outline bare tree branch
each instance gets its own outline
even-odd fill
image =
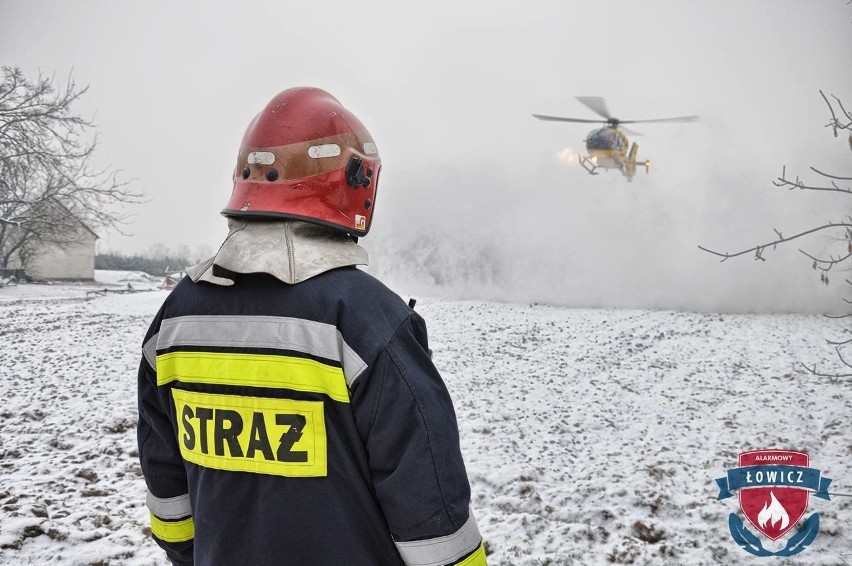
[[[834,267],[844,262],[850,258],[852,258],[852,252],[846,254],[837,258],[831,257],[828,259],[820,259],[801,249],[798,249],[800,253],[813,260],[813,268],[822,270],[823,271],[829,271]],[[849,248],[852,248],[852,244],[850,244]]]
[[[843,227],[848,228],[852,228],[852,222],[841,222],[839,223],[828,223],[818,227],[803,231],[792,236],[786,237],[781,237],[780,231],[774,230],[779,237],[775,240],[746,249],[732,253],[728,252],[719,252],[699,245],[698,248],[706,252],[722,257],[721,262],[731,258],[753,253],[755,254],[755,259],[765,260],[762,255],[765,248],[775,248],[779,245],[820,231]]]
[[[734,252],[721,252],[699,245],[699,249],[722,258],[721,261],[752,253],[755,260],[765,261],[764,252],[768,249],[774,249],[791,241],[808,237],[820,232],[844,228],[843,240],[845,249],[840,253],[819,257],[800,248],[799,252],[811,260],[813,269],[819,271],[821,282],[826,285],[830,283],[828,273],[833,269],[840,266],[848,267],[852,261],[852,217],[848,216],[846,220],[841,222],[828,222],[786,237],[778,229],[773,229],[776,236],[774,240]],[[827,185],[808,184],[798,176],[794,179],[788,178],[785,165],[782,169],[782,175],[773,181],[774,186],[795,190],[813,191],[852,194],[852,186],[842,184],[852,182],[852,177],[839,175],[822,171],[814,167],[810,167],[811,171],[820,177]],[[846,110],[838,97],[832,95],[830,100],[821,89],[820,94],[828,107],[831,117],[827,127],[831,127],[836,138],[841,130],[849,130],[849,144],[852,149],[852,115]],[[843,348],[852,344],[852,337],[844,340],[826,342],[834,347],[838,358],[845,367],[852,369],[852,365],[846,359],[843,354]],[[815,365],[811,366],[802,364],[811,374],[821,377],[827,377],[834,381],[838,379],[852,377],[852,373],[823,373],[818,371]],[[851,312],[841,316],[831,316],[831,318],[852,318]],[[844,279],[845,283],[852,285],[852,280]],[[844,298],[845,303],[852,304],[851,300]]]
[[[809,372],[814,375],[820,377],[825,377],[830,378],[831,382],[835,382],[842,378],[852,377],[852,373],[823,373],[817,370],[816,365],[810,366],[806,364],[802,363],[801,365]]]
[[[777,187],[787,188],[790,190],[796,190],[794,189],[813,191],[841,192],[843,193],[852,194],[852,187],[842,188],[832,181],[830,187],[823,187],[807,185],[797,176],[794,182],[786,177],[786,165],[782,169],[782,175],[772,182]],[[841,177],[827,174],[820,171],[813,167],[810,167],[811,170],[826,178],[839,180],[852,181],[852,177]]]
[[[839,121],[832,105],[821,89],[819,92],[826,103],[828,107],[832,117],[831,121],[825,126],[833,128],[834,137],[838,137],[838,130],[852,129],[852,115],[845,110],[840,99],[833,95],[832,96],[837,104],[841,111],[849,121],[845,124],[843,124]]]
[[[126,206],[144,202],[144,195],[131,187],[133,180],[122,179],[121,171],[110,167],[94,168],[93,161],[98,139],[94,124],[73,111],[73,106],[87,91],[88,87],[79,88],[70,75],[63,88],[56,88],[54,79],[40,75],[31,83],[18,68],[2,66],[0,77],[0,220],[0,266],[6,265],[14,257],[25,264],[27,252],[42,244],[67,245],[81,225],[89,229],[109,227],[118,229],[127,219]]]

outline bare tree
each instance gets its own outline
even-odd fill
[[[722,252],[699,246],[701,250],[722,257],[721,262],[739,256],[752,255],[755,260],[766,261],[764,255],[767,250],[773,250],[794,240],[804,241],[809,237],[819,233],[832,233],[839,234],[838,241],[843,242],[834,252],[827,255],[815,254],[799,247],[799,252],[808,258],[813,269],[818,272],[822,283],[828,286],[832,270],[852,267],[852,216],[847,215],[843,219],[832,221],[786,236],[777,229],[773,229],[776,237],[767,242],[734,252]],[[814,167],[809,168],[816,178],[816,182],[807,182],[798,176],[791,178],[783,167],[781,176],[772,182],[776,187],[794,190],[841,193],[852,196],[852,176],[842,176],[822,171]],[[852,113],[846,110],[839,98],[833,95],[829,98],[820,90],[821,95],[827,106],[831,117],[826,127],[831,128],[835,138],[847,132],[850,149],[852,149]],[[818,372],[815,366],[808,368],[812,373],[827,377],[835,378],[852,376],[852,363],[843,357],[842,348],[852,343],[851,339],[828,342],[835,347],[839,359],[851,372],[840,374],[836,373],[826,374]],[[843,282],[852,286],[852,280],[845,278]],[[844,299],[846,303],[852,305],[852,301]],[[843,317],[852,317],[851,313]]]
[[[117,228],[127,220],[125,205],[142,202],[143,194],[131,188],[132,181],[120,179],[120,172],[109,167],[98,169],[93,166],[93,158],[98,142],[94,123],[74,113],[73,106],[89,88],[79,88],[70,76],[64,86],[55,86],[53,78],[39,75],[36,81],[30,82],[19,68],[4,66],[0,68],[0,267],[7,267],[14,257],[25,266],[35,250],[46,244],[61,246],[72,244],[82,225],[91,229],[108,227]]]

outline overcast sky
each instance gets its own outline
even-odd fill
[[[789,234],[827,220],[842,220],[849,203],[835,196],[791,193],[771,187],[782,167],[806,177],[809,166],[848,175],[852,154],[825,126],[830,116],[818,90],[844,98],[852,107],[852,7],[844,0],[599,1],[469,2],[291,2],[250,0],[238,2],[0,0],[0,64],[19,66],[33,79],[39,71],[90,86],[78,109],[97,123],[100,139],[98,162],[124,170],[150,201],[136,209],[131,238],[101,233],[100,250],[144,251],[155,244],[217,247],[227,230],[219,212],[229,197],[238,144],[249,121],[278,91],[301,84],[325,88],[362,119],[376,140],[384,162],[373,232],[362,241],[374,256],[388,242],[406,242],[425,232],[452,241],[487,242],[514,268],[501,297],[513,300],[552,300],[569,304],[676,308],[818,310],[837,305],[836,288],[824,289],[796,247],[768,254],[769,262],[719,261],[698,250],[697,245],[732,251],[772,239],[774,227]],[[594,118],[575,96],[604,96],[614,114],[624,120],[699,114],[700,123],[639,125],[639,158],[652,160],[650,175],[640,171],[632,184],[616,173],[589,176],[575,162],[590,126],[536,121],[532,113]],[[820,252],[826,241],[815,241],[810,249]]]

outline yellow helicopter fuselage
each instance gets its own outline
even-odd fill
[[[627,179],[631,181],[638,165],[644,166],[646,173],[649,171],[650,161],[637,162],[638,144],[630,144],[625,133],[619,128],[619,124],[629,124],[653,122],[661,123],[693,122],[699,120],[697,115],[637,120],[621,120],[611,114],[604,99],[597,96],[583,96],[575,98],[602,119],[578,118],[543,114],[533,114],[532,116],[540,120],[556,122],[587,123],[602,123],[606,125],[590,132],[585,141],[587,154],[578,156],[580,163],[591,175],[596,175],[598,169],[613,169],[621,171]],[[625,128],[627,132],[638,135],[638,133]],[[852,136],[849,143],[852,144]]]
[[[591,131],[585,141],[588,156],[580,156],[580,163],[590,174],[597,174],[596,169],[614,169],[620,171],[631,181],[636,171],[636,165],[644,165],[647,173],[650,162],[646,161],[641,163],[636,162],[638,147],[637,143],[630,144],[626,135],[616,127],[608,126]]]

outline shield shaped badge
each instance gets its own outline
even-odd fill
[[[800,482],[802,474],[797,471],[796,466],[807,470],[809,463],[808,453],[773,449],[746,452],[739,455],[739,465],[748,478],[747,483],[755,483],[755,487],[743,487],[738,494],[740,507],[748,521],[762,534],[773,540],[780,538],[793,528],[803,516],[808,507],[809,493],[806,488],[790,487]],[[749,471],[747,467],[755,467],[755,471]]]

